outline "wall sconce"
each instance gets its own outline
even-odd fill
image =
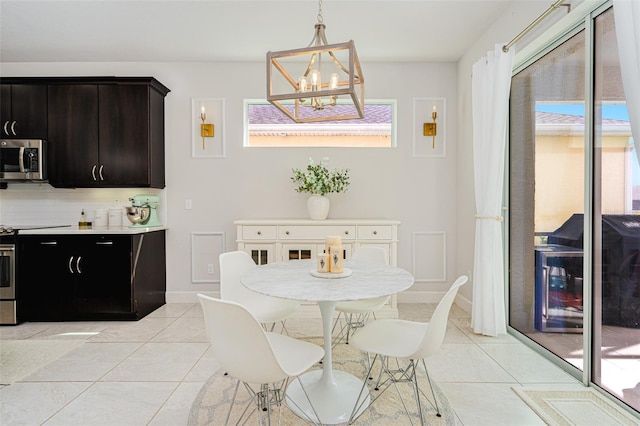
[[[205,123],[206,117],[205,108],[203,105],[201,108],[201,112],[200,117],[202,121],[201,127],[202,147],[203,151],[205,148],[205,138],[208,137],[214,137],[214,124],[210,123],[210,124]]]
[[[426,136],[432,136],[432,148],[435,148],[435,137],[437,134],[437,126],[436,122],[437,116],[436,106],[434,104],[432,114],[433,123],[424,123],[423,126],[423,135]]]

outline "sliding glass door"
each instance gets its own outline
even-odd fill
[[[592,381],[640,412],[640,214],[640,176],[638,162],[632,138],[620,71],[613,10],[609,9],[594,19],[594,93],[593,114],[594,118],[593,135],[593,254],[593,362]]]
[[[620,72],[613,11],[610,7],[567,33],[544,53],[520,69],[512,78],[510,109],[509,181],[509,325],[556,356],[574,375],[597,385],[640,412],[640,213],[640,169],[634,148]]]
[[[584,216],[585,160],[585,30],[578,32],[512,78],[510,109],[510,278],[510,325],[551,351],[579,370],[583,368],[583,250],[582,223]]]

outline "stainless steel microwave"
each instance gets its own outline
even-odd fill
[[[47,180],[47,141],[39,139],[0,139],[0,182],[15,181],[43,181]]]

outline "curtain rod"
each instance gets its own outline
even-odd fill
[[[505,53],[509,51],[510,47],[519,40],[536,26],[551,13],[556,9],[562,6],[565,6],[569,8],[569,12],[571,5],[569,4],[563,4],[563,0],[558,0],[553,4],[543,13],[534,21],[522,31],[508,43],[503,46],[502,49]]]

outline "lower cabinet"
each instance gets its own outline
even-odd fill
[[[132,235],[116,234],[66,235],[25,235],[19,237],[17,261],[18,273],[17,298],[18,314],[21,321],[39,321],[110,319],[140,319],[165,303],[166,282],[165,237],[164,230]]]

